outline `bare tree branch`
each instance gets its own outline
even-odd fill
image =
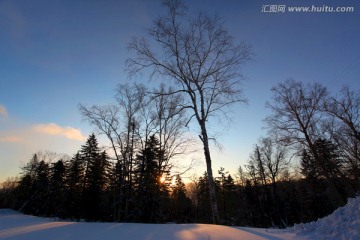
[[[126,64],[129,75],[132,76],[147,69],[151,70],[150,77],[158,75],[171,81],[170,85],[174,86],[175,90],[167,93],[175,94],[180,93],[184,100],[181,110],[188,109],[192,110],[189,120],[195,118],[200,128],[200,137],[204,146],[204,152],[209,180],[210,196],[214,223],[219,222],[213,177],[212,172],[208,133],[206,123],[214,116],[225,113],[225,109],[236,103],[247,101],[242,94],[240,83],[242,77],[241,66],[252,58],[252,47],[243,43],[237,44],[224,26],[223,21],[217,16],[212,17],[202,12],[198,13],[194,18],[187,18],[184,4],[179,0],[167,0],[163,2],[168,14],[155,20],[153,27],[149,29],[146,37],[134,38],[127,48],[135,55],[128,59]]]

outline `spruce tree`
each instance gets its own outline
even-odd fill
[[[101,216],[101,206],[103,199],[104,188],[107,181],[107,177],[108,163],[107,164],[108,157],[105,152],[101,153],[98,144],[95,134],[91,134],[84,145],[81,148],[80,153],[80,157],[83,162],[85,167],[84,178],[82,189],[82,201],[81,199],[82,217],[88,220],[98,220]]]
[[[34,189],[34,193],[33,200],[31,203],[31,207],[32,209],[31,213],[37,215],[43,215],[43,216],[47,214],[49,205],[50,204],[49,199],[48,193],[49,181],[49,164],[43,160],[41,161],[40,161],[38,166],[36,170],[36,176],[33,185]]]
[[[153,135],[147,140],[145,144],[145,148],[141,150],[137,156],[136,160],[135,175],[136,182],[135,186],[136,188],[137,214],[140,221],[144,222],[148,222],[161,221],[160,198],[165,197],[161,194],[168,194],[164,191],[163,184],[160,179],[165,176],[167,172],[167,166],[161,166],[159,163],[160,159],[164,157],[164,153],[160,149],[159,142],[157,138]]]
[[[72,218],[79,219],[81,215],[80,207],[84,182],[84,170],[85,168],[84,163],[79,152],[74,155],[74,156],[70,161],[68,171],[66,175],[66,185],[67,189],[65,194],[66,198],[65,203],[65,216]]]
[[[49,198],[49,211],[48,215],[59,217],[63,217],[65,209],[64,210],[65,194],[65,186],[66,166],[63,160],[58,160],[57,162],[53,163],[50,169],[50,175]]]
[[[191,201],[186,195],[186,188],[184,183],[179,175],[177,175],[175,180],[175,184],[172,188],[171,196],[172,204],[172,218],[176,220],[176,222],[178,222],[182,223],[191,221]]]
[[[89,179],[91,176],[90,170],[90,166],[94,164],[94,162],[96,162],[99,157],[100,153],[100,149],[99,149],[97,140],[95,134],[91,134],[88,138],[84,146],[83,144],[80,151],[80,155],[84,163],[85,169],[83,186],[83,190],[87,189],[89,184]]]
[[[197,192],[196,197],[197,201],[197,215],[198,221],[205,223],[211,223],[211,209],[209,193],[209,186],[208,181],[207,172],[204,172],[203,176],[199,177],[199,179],[197,185]]]
[[[125,217],[124,214],[123,208],[124,204],[124,177],[123,164],[119,160],[111,167],[109,177],[109,193],[108,191],[109,198],[108,200],[110,205],[112,206],[112,220],[115,221],[123,221]]]
[[[18,184],[15,191],[16,197],[17,200],[15,205],[18,210],[22,212],[28,213],[32,213],[29,209],[29,205],[37,193],[34,184],[36,177],[36,171],[39,165],[39,162],[37,154],[34,154],[30,161],[23,167],[22,166],[22,171],[19,183]]]

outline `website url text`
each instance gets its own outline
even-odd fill
[[[261,13],[283,13],[287,12],[294,13],[351,13],[355,11],[355,7],[347,6],[337,7],[324,5],[320,6],[311,5],[313,6],[296,6],[276,5],[262,5]]]

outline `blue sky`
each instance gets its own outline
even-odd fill
[[[152,21],[164,11],[161,6],[161,1],[129,0],[64,0],[60,1],[34,0],[1,0],[0,5],[0,182],[18,173],[20,164],[28,161],[33,153],[46,150],[73,155],[84,142],[87,136],[93,131],[93,127],[82,121],[78,108],[78,103],[104,105],[112,102],[116,85],[128,81],[124,63],[129,56],[127,46],[133,36],[141,36],[146,28],[151,27]],[[227,28],[237,41],[245,41],[254,47],[255,58],[244,67],[245,79],[243,84],[244,92],[249,101],[249,105],[233,105],[233,124],[229,127],[212,128],[216,132],[221,132],[219,139],[223,146],[222,152],[213,148],[214,172],[222,166],[234,173],[237,167],[246,163],[253,146],[259,137],[265,134],[262,121],[268,112],[264,104],[271,99],[270,87],[289,78],[309,82],[317,81],[327,86],[330,92],[335,93],[345,84],[353,88],[360,89],[360,3],[355,0],[241,0],[228,1],[216,0],[186,0],[190,10],[202,9],[210,13],[216,13],[224,18]],[[354,13],[292,13],[288,11],[281,13],[261,12],[262,7],[271,5],[302,6],[354,7]],[[197,170],[200,176],[206,168],[201,165]]]

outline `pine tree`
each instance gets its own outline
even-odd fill
[[[319,178],[320,174],[319,166],[318,165],[314,158],[312,157],[311,156],[306,149],[303,149],[301,156],[300,165],[301,163],[301,173],[308,179],[310,179],[315,180]]]
[[[309,150],[303,150],[301,158],[301,168],[303,175],[309,178],[315,177],[316,178],[324,178],[328,180],[338,178],[343,176],[342,166],[343,162],[339,149],[331,141],[323,139],[317,139],[313,146],[313,153]]]
[[[22,166],[22,171],[19,183],[15,190],[16,198],[17,200],[15,205],[19,210],[19,211],[27,213],[31,213],[29,205],[36,195],[37,193],[34,184],[36,177],[36,171],[39,165],[39,162],[37,154],[34,154],[30,161],[23,167]]]
[[[84,146],[83,144],[80,151],[80,155],[85,166],[83,189],[84,191],[87,187],[88,189],[90,174],[90,168],[97,160],[99,158],[100,152],[95,134],[91,134],[88,138]]]
[[[314,217],[323,217],[322,213],[319,209],[319,206],[329,206],[329,209],[334,210],[337,206],[345,204],[347,195],[347,186],[342,180],[343,176],[342,167],[343,160],[338,148],[329,140],[319,138],[314,143],[312,151],[308,149],[303,151],[301,158],[301,169],[307,180],[312,191],[309,192],[307,198],[308,204],[314,215]]]
[[[105,203],[106,201],[105,196],[106,189],[108,182],[108,177],[109,167],[108,156],[104,150],[95,160],[96,161],[90,163],[89,170],[88,187],[84,193],[87,197],[88,204],[91,205],[91,214],[89,214],[89,219],[92,220],[102,219],[106,218],[107,213],[109,208]]]
[[[66,166],[63,160],[58,160],[57,162],[53,163],[51,168],[50,169],[50,176],[49,199],[49,210],[48,215],[60,217],[63,217],[64,215],[65,208],[64,204],[65,200],[65,185],[66,169],[67,171]]]
[[[234,224],[234,220],[236,217],[236,210],[235,206],[236,198],[236,189],[235,185],[234,180],[230,174],[228,174],[225,178],[223,183],[222,186],[223,193],[224,209],[226,212],[224,222],[225,220],[225,224],[229,225],[229,224],[233,225]]]
[[[233,222],[234,213],[236,212],[234,208],[235,206],[235,185],[234,180],[228,172],[225,172],[225,169],[221,167],[219,171],[218,172],[220,176],[220,177],[217,178],[218,192],[220,216],[221,216],[222,220],[225,224],[230,224],[230,220],[231,218]]]
[[[110,171],[109,178],[109,199],[108,198],[109,203],[112,207],[112,220],[115,221],[123,221],[125,216],[124,216],[123,212],[124,200],[124,181],[125,183],[124,175],[123,166],[121,162],[120,161],[116,161],[116,162],[112,167]]]
[[[85,219],[90,220],[96,220],[101,218],[102,214],[102,205],[104,201],[103,197],[104,193],[104,189],[107,182],[107,176],[109,164],[108,163],[108,157],[105,152],[100,153],[97,140],[95,134],[91,134],[84,145],[82,147],[80,151],[80,157],[84,163],[85,167],[84,178],[82,189],[82,199],[81,201],[82,215]]]
[[[65,194],[66,198],[65,203],[65,216],[72,218],[79,219],[81,215],[80,207],[84,182],[84,170],[85,168],[84,163],[79,152],[74,155],[74,156],[70,161],[68,171],[66,175],[66,183],[67,189]]]
[[[197,205],[196,207],[197,211],[197,215],[198,221],[205,223],[211,223],[211,209],[209,193],[209,187],[207,173],[205,172],[199,179],[197,185],[197,192],[196,196],[197,200]]]
[[[186,195],[186,188],[184,183],[179,175],[177,175],[175,180],[175,184],[172,188],[171,198],[172,202],[172,217],[178,222],[182,223],[191,221],[191,201]]]
[[[49,203],[48,191],[49,189],[49,164],[43,160],[41,161],[40,161],[38,166],[36,170],[36,176],[33,184],[34,190],[34,197],[32,202],[31,203],[32,210],[31,213],[37,215],[46,215],[48,211]]]
[[[146,141],[145,148],[138,154],[136,159],[135,176],[136,181],[135,188],[136,186],[137,213],[140,221],[144,222],[148,222],[161,221],[161,217],[160,200],[162,198],[167,194],[165,190],[161,178],[166,175],[167,171],[167,166],[161,166],[159,163],[160,159],[164,157],[164,153],[160,149],[159,143],[158,139],[154,136],[150,136],[150,138]]]

